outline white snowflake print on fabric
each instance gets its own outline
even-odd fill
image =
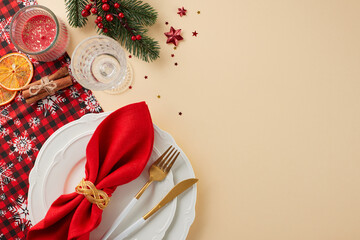
[[[31,226],[31,223],[29,219],[29,212],[27,206],[27,200],[25,200],[24,196],[19,196],[17,199],[13,200],[13,205],[8,207],[8,210],[11,212],[13,216],[11,218],[15,219],[14,220],[16,225],[20,227],[23,232],[27,227]]]
[[[9,134],[9,130],[7,128],[0,126],[0,136],[4,137],[5,136]]]
[[[24,100],[25,100],[22,95],[23,94],[18,94],[15,99],[16,101],[21,102]]]
[[[22,156],[20,155],[25,154],[27,155],[29,160],[31,160],[31,158],[29,155],[31,151],[33,152],[38,151],[34,143],[35,139],[35,137],[30,138],[27,131],[25,131],[20,134],[15,132],[14,133],[14,137],[12,140],[8,141],[8,143],[11,147],[10,155],[12,155],[16,152],[19,156],[17,158],[19,162],[23,160]]]
[[[52,96],[47,96],[47,97],[37,102],[37,109],[38,111],[42,111],[44,112],[44,116],[49,116],[47,115],[51,114],[55,115],[57,110],[62,110],[62,109],[59,104],[64,102],[67,100],[63,97],[58,95],[50,95]]]
[[[11,119],[10,114],[8,109],[9,107],[9,105],[6,106],[1,108],[0,109],[0,125],[2,125],[7,121]]]
[[[21,125],[21,121],[19,119],[15,119],[14,122],[16,126],[20,126]]]
[[[0,20],[0,38],[4,41],[5,41],[9,44],[11,43],[10,34],[10,23],[12,19],[12,17],[10,17],[7,19],[4,18]]]
[[[94,96],[87,90],[85,90],[86,97],[85,100],[81,99],[78,100],[81,101],[85,104],[85,108],[91,112],[92,113],[96,112],[100,112],[102,109],[101,107]],[[85,112],[84,108],[82,111],[83,112]]]
[[[71,87],[69,91],[70,91],[70,94],[71,98],[76,99],[80,97],[80,93],[79,92],[75,87]]]
[[[10,183],[10,182],[15,180],[12,176],[13,173],[12,172],[10,169],[14,166],[13,165],[12,163],[6,164],[3,162],[1,162],[0,165],[0,188],[3,192],[4,188],[4,186]]]
[[[33,130],[37,128],[40,124],[40,119],[38,117],[34,117],[30,119],[29,124],[29,125]]]
[[[35,5],[36,4],[36,0],[17,0],[18,4],[23,4],[25,6]]]

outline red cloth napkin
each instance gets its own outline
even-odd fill
[[[86,153],[87,160],[85,168],[86,178],[84,179],[94,183],[96,188],[105,191],[110,196],[115,190],[117,186],[127,183],[137,178],[141,173],[145,167],[152,151],[154,138],[154,130],[150,114],[147,105],[143,102],[125,106],[109,115],[97,128],[87,146]],[[43,220],[30,229],[26,239],[46,240],[83,239],[89,239],[90,232],[96,228],[101,222],[102,212],[95,204],[91,204],[83,195],[75,193],[60,196],[52,205]]]

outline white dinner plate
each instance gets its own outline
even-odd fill
[[[61,194],[73,193],[76,186],[85,175],[86,147],[93,133],[94,132],[90,131],[80,135],[67,143],[65,147],[56,154],[50,166],[45,173],[45,176],[42,185],[44,195],[43,196],[42,202],[34,203],[35,211],[40,210],[42,205],[47,210],[51,205]],[[148,179],[148,168],[160,155],[156,149],[154,149],[146,168],[138,178],[130,183],[118,187],[112,196],[108,207],[104,209],[103,215],[101,223],[95,230],[91,232],[90,239],[97,240],[103,235],[110,225],[135,195],[138,190],[145,184]],[[126,218],[126,219],[114,232],[112,236],[114,237],[122,232],[129,224],[133,223],[159,202],[174,185],[172,172],[170,171],[166,179],[158,184],[154,184],[149,187],[135,207]],[[169,206],[159,213],[157,217],[144,226],[142,230],[135,234],[129,239],[144,240],[163,237],[174,216],[176,208],[176,201],[172,201]]]
[[[88,132],[90,133],[95,130],[99,123],[109,114],[109,113],[92,114],[88,114],[77,120],[70,123],[59,129],[45,142],[38,155],[37,159],[29,177],[29,187],[28,202],[30,214],[30,218],[33,224],[42,219],[46,213],[45,204],[44,209],[38,210],[41,206],[35,207],[35,203],[39,200],[35,196],[43,196],[43,185],[46,175],[58,152],[65,147],[69,140],[80,138]],[[191,190],[183,194],[178,197],[175,215],[171,224],[163,237],[159,234],[151,239],[185,240],[195,216],[196,186],[195,184]],[[174,185],[185,179],[194,177],[194,173],[190,163],[186,156],[176,144],[174,140],[171,136],[154,125],[155,134],[154,151],[157,155],[165,150],[171,144],[177,148],[181,153],[178,159],[172,168]],[[145,228],[132,236],[135,240],[136,234],[145,233]],[[138,189],[131,188],[130,185],[136,183],[131,182],[128,186],[136,193]],[[149,222],[154,221],[159,215],[155,215]],[[111,224],[108,222],[102,221],[101,225],[106,224]],[[159,229],[160,232],[167,229]],[[116,230],[121,232],[121,229]],[[67,185],[72,187],[71,184]],[[125,224],[131,224],[127,222]],[[104,216],[105,219],[105,211]]]

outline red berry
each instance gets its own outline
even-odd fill
[[[98,16],[97,19],[100,23],[103,19],[101,16]]]
[[[124,14],[123,13],[119,13],[118,15],[120,18],[124,18]]]
[[[81,14],[83,17],[87,17],[91,14],[90,13],[88,10],[84,9],[85,10],[82,10]]]
[[[98,10],[97,12],[97,8],[92,8],[91,11],[93,14],[97,14]]]
[[[89,0],[92,2],[94,2],[94,0]]]
[[[114,8],[118,9],[120,6],[120,4],[118,3],[114,3]]]
[[[107,27],[106,29],[105,27],[103,30],[104,33],[107,33],[108,31]]]
[[[136,38],[137,40],[141,40],[142,38],[142,36],[141,35],[137,35]]]
[[[132,36],[131,38],[134,42],[136,40],[136,36]]]
[[[102,3],[107,3],[109,1],[107,0],[102,0]]]
[[[90,11],[90,10],[92,6],[92,4],[89,4],[85,6],[85,10]]]
[[[99,24],[97,26],[101,29],[105,26],[101,23],[97,23]]]
[[[111,6],[107,3],[105,3],[102,5],[102,9],[105,11],[109,11],[110,7]]]
[[[97,18],[96,20],[95,18],[95,22],[94,20],[95,24],[99,24],[100,23]]]
[[[113,21],[113,16],[111,14],[107,14],[106,16],[106,20],[110,22]]]

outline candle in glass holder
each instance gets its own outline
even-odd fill
[[[35,59],[41,61],[52,61],[62,56],[65,52],[69,39],[68,33],[65,24],[58,19],[56,17],[48,8],[38,5],[26,7],[17,12],[12,20],[10,27],[10,35],[12,42],[15,46],[19,50],[30,55]]]

